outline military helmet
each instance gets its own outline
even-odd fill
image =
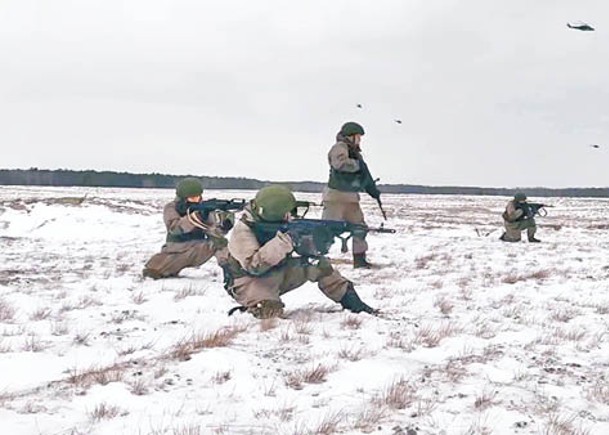
[[[293,210],[296,205],[296,200],[290,189],[284,186],[278,185],[272,185],[263,188],[258,191],[253,202],[253,208],[255,213],[261,218],[266,221],[280,221],[284,219],[285,214]]]
[[[527,200],[527,197],[525,193],[521,192],[517,192],[514,196],[514,199],[517,201],[523,201]]]
[[[178,198],[185,199],[189,197],[197,196],[201,195],[203,191],[203,187],[201,181],[195,178],[188,177],[190,178],[185,178],[179,181],[176,188],[176,194]]]
[[[341,128],[340,133],[344,136],[350,136],[358,134],[363,135],[365,134],[363,127],[359,124],[355,122],[346,122]]]

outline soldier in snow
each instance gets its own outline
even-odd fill
[[[505,232],[501,235],[500,240],[507,242],[519,242],[521,239],[521,231],[527,230],[528,241],[534,243],[540,242],[540,240],[534,237],[537,229],[534,217],[535,212],[527,203],[527,196],[522,192],[517,192],[512,200],[509,201],[502,215],[504,222]]]
[[[294,242],[289,233],[278,231],[274,234],[262,233],[256,223],[271,223],[288,222],[291,218],[291,212],[297,204],[291,191],[283,186],[274,185],[261,189],[245,209],[241,219],[237,221],[231,235],[228,247],[229,254],[227,263],[223,266],[226,290],[241,306],[236,308],[250,313],[254,316],[261,319],[281,316],[284,308],[280,295],[299,287],[308,281],[316,282],[320,290],[330,299],[341,304],[344,308],[356,313],[363,312],[372,313],[376,311],[361,301],[352,284],[332,267],[328,259],[323,257],[313,264],[294,254]]]
[[[366,224],[360,204],[360,192],[366,192],[380,204],[380,193],[362,156],[360,145],[362,137],[365,133],[363,128],[360,124],[353,122],[347,122],[341,128],[337,135],[335,145],[333,145],[328,154],[328,160],[330,167],[329,181],[323,193],[323,219],[341,220],[356,224]],[[354,237],[352,242],[353,262],[353,268],[368,268],[372,265],[367,261],[366,254],[368,246],[364,236]]]
[[[232,219],[225,219],[218,223],[217,214],[188,210],[202,201],[203,186],[199,180],[194,178],[184,178],[178,184],[176,190],[176,198],[164,206],[163,217],[167,231],[166,242],[159,253],[155,254],[145,265],[142,276],[157,279],[177,276],[182,269],[189,267],[197,267],[207,262],[214,255],[220,265],[225,260],[227,256],[226,246],[228,242],[223,236],[232,228]]]

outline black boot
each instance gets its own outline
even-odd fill
[[[516,240],[510,239],[508,238],[506,233],[505,232],[500,236],[499,240],[506,242],[515,243],[519,242],[521,240]]]
[[[366,255],[367,254],[364,253],[360,254],[353,254],[353,268],[370,268],[373,266],[366,259]]]
[[[355,313],[365,312],[371,314],[376,314],[378,311],[372,308],[363,302],[353,287],[350,283],[346,292],[339,302],[343,308]]]
[[[539,243],[542,241],[534,237],[529,237],[528,240],[531,243]]]

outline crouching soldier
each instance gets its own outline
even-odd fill
[[[500,240],[507,242],[519,242],[521,239],[521,231],[527,230],[528,241],[534,243],[540,242],[540,240],[534,237],[537,229],[533,213],[526,203],[527,199],[526,194],[519,192],[515,194],[513,199],[509,201],[502,215],[504,220],[505,232],[501,235]]]
[[[166,243],[162,248],[160,253],[155,254],[145,265],[142,276],[157,279],[177,276],[182,269],[189,267],[197,267],[207,262],[212,256],[216,256],[218,263],[222,264],[227,258],[227,241],[223,235],[233,226],[231,221],[216,222],[215,216],[211,213],[206,216],[197,211],[189,211],[189,209],[202,201],[203,188],[201,182],[194,178],[185,178],[177,184],[175,200],[165,205],[163,213],[164,222],[167,229]]]
[[[229,294],[242,306],[238,309],[248,312],[260,319],[282,316],[284,305],[281,300],[281,295],[301,286],[307,281],[316,282],[320,290],[330,299],[341,304],[342,307],[356,313],[362,312],[375,313],[376,311],[362,301],[354,289],[353,284],[333,269],[328,259],[322,256],[316,264],[309,264],[305,258],[293,254],[294,246],[291,235],[277,230],[276,234],[266,235],[257,230],[256,224],[267,222],[288,222],[291,218],[291,212],[296,205],[295,197],[288,188],[275,185],[262,188],[246,208],[240,220],[236,222],[228,246],[229,255],[227,263],[223,266],[225,277],[225,287]]]

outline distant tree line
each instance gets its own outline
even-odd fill
[[[78,186],[108,187],[149,188],[174,188],[179,180],[187,176],[196,177],[201,180],[206,189],[232,189],[255,190],[276,182],[239,177],[213,177],[201,175],[171,175],[155,173],[139,174],[124,172],[86,170],[80,171],[60,169],[56,170],[43,170],[36,168],[28,169],[0,169],[0,185]],[[511,188],[472,187],[456,186],[433,186],[398,184],[383,184],[378,187],[384,193],[437,194],[487,195],[512,196],[516,190],[521,190],[531,197],[609,197],[609,188],[568,188],[554,189],[538,187],[529,188],[525,187]],[[321,192],[326,183],[310,181],[280,182],[296,191],[305,192]]]

